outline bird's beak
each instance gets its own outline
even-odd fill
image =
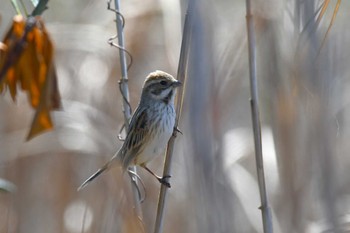
[[[183,85],[182,84],[180,81],[176,80],[176,81],[172,83],[173,88],[174,87],[178,87]]]

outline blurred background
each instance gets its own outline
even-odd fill
[[[123,124],[122,101],[118,86],[120,75],[118,50],[107,44],[108,39],[116,34],[115,13],[108,11],[106,2],[98,0],[51,1],[43,17],[55,46],[55,60],[63,109],[53,113],[55,129],[25,142],[34,113],[23,93],[14,104],[8,93],[0,97],[0,178],[13,183],[16,188],[11,192],[0,192],[0,233],[79,232],[153,232],[160,185],[153,177],[143,171],[138,172],[146,186],[146,198],[142,205],[143,219],[136,218],[128,176],[122,177],[113,168],[79,193],[76,189],[86,178],[112,156],[121,144],[117,136]],[[338,1],[312,0],[252,0],[256,37],[257,60],[264,163],[267,188],[273,217],[274,233],[291,233],[350,232],[350,189],[349,168],[350,104],[349,31],[350,2],[342,0],[329,34],[325,36]],[[245,10],[245,1],[209,0],[200,2],[193,32],[183,113],[179,126],[183,133],[176,138],[172,169],[171,188],[168,193],[163,232],[235,232],[246,233],[262,232],[259,191],[257,181],[249,99],[250,95]],[[160,69],[176,76],[186,2],[173,0],[121,0],[121,10],[126,20],[125,29],[126,48],[133,55],[133,63],[129,71],[130,102],[134,110],[137,105],[143,81],[149,72]],[[3,39],[15,13],[10,0],[0,0],[0,35]],[[161,174],[164,158],[160,157],[149,165],[156,173]],[[320,10],[325,2],[329,2],[326,12],[319,18]],[[23,0],[30,10],[30,1]]]

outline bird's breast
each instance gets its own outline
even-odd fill
[[[136,164],[140,164],[147,163],[155,157],[162,154],[164,151],[171,136],[173,132],[175,121],[175,111],[173,105],[164,106],[162,109],[155,110],[157,111],[152,111],[153,116],[149,118],[155,120],[149,124],[151,125],[150,129],[154,132],[152,134],[152,138],[147,145],[144,150],[137,158]]]

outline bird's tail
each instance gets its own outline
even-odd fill
[[[79,186],[77,190],[79,191],[85,187],[92,181],[100,175],[110,167],[111,167],[112,164],[120,158],[119,153],[121,151],[118,151],[106,164],[99,169],[87,179]]]

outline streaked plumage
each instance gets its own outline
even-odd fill
[[[131,119],[126,138],[120,150],[101,168],[84,182],[79,188],[80,189],[84,187],[90,182],[111,166],[114,162],[119,161],[124,171],[131,165],[140,165],[157,178],[159,182],[169,187],[171,185],[165,179],[156,175],[146,167],[146,164],[155,157],[163,152],[173,132],[175,121],[175,117],[174,100],[176,88],[182,84],[169,74],[162,71],[156,71],[149,74],[146,79],[143,86],[140,102]]]

